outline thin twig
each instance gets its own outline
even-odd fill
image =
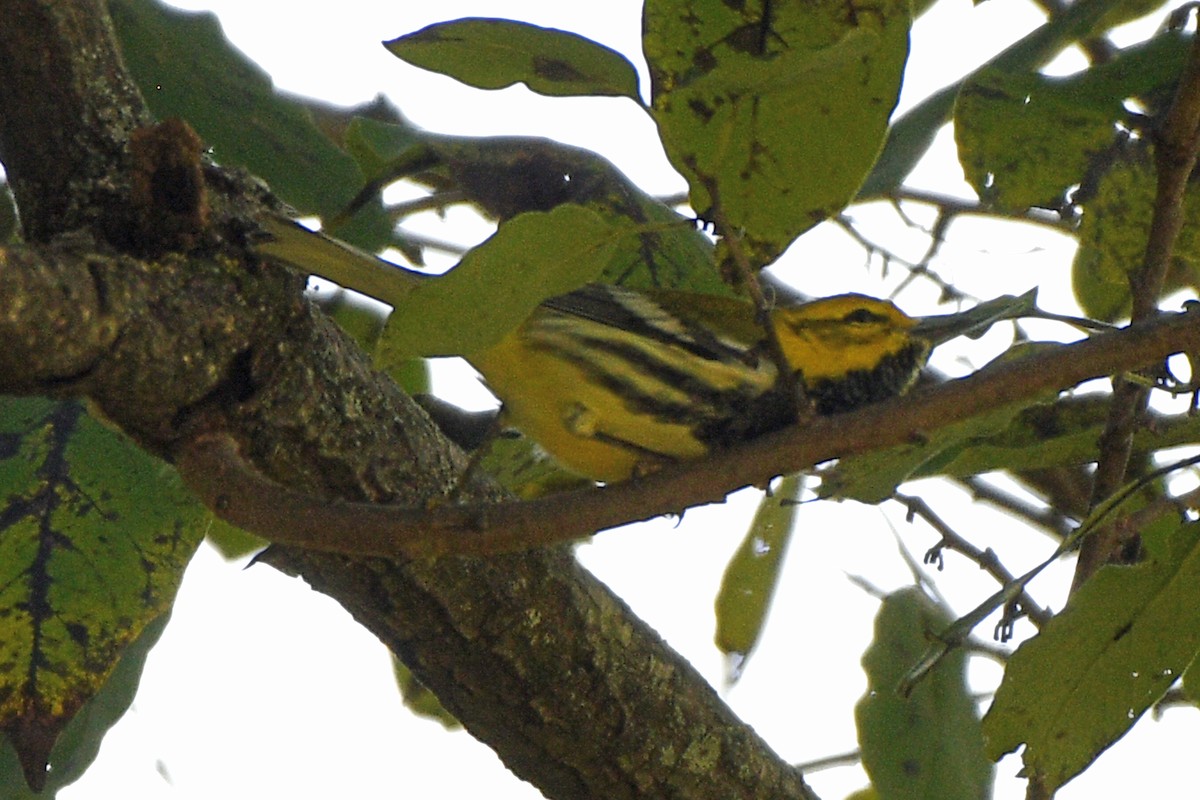
[[[956,481],[971,493],[972,500],[986,502],[1020,519],[1028,526],[1042,529],[1054,538],[1060,540],[1069,534],[1076,524],[1070,517],[1051,506],[1043,508],[1000,489],[977,476],[970,476]]]
[[[1016,578],[1000,561],[994,551],[989,548],[985,550],[978,548],[960,535],[934,512],[932,508],[920,497],[896,493],[893,498],[907,507],[910,522],[913,515],[921,516],[942,538],[926,555],[925,560],[928,564],[940,559],[940,551],[945,548],[958,552],[990,575],[1002,586],[1012,583]],[[1017,599],[1021,611],[1040,629],[1050,620],[1051,613],[1036,603],[1026,590],[1022,590]]]
[[[894,262],[900,264],[908,273],[892,294],[897,294],[918,278],[924,277],[939,287],[944,298],[962,299],[963,295],[935,272],[927,263],[913,263],[885,247],[865,237],[855,226],[852,218],[845,214],[839,214],[833,221],[838,226],[867,252],[868,260],[876,254],[884,260],[883,270],[886,275],[888,266]]]
[[[458,257],[462,257],[473,248],[468,246],[408,231],[400,230],[397,235],[410,242],[424,249],[434,250]]]
[[[793,765],[796,770],[806,774],[832,768],[855,765],[861,762],[861,751],[856,749],[843,753],[811,760]]]
[[[470,202],[471,196],[465,191],[456,189],[436,192],[412,199],[387,206],[386,212],[393,223],[397,223],[407,217],[420,212],[432,210],[443,211],[447,208],[456,204]]]
[[[797,379],[795,371],[786,357],[771,313],[774,303],[769,302],[763,293],[757,272],[750,263],[743,246],[740,234],[732,229],[717,197],[716,191],[714,187],[709,191],[713,198],[712,216],[716,231],[729,249],[743,286],[749,295],[755,309],[757,323],[764,330],[770,356],[777,369],[777,379],[785,400],[790,406],[790,418],[801,420],[809,408],[803,381]]]
[[[870,255],[878,254],[887,262],[897,262],[910,271],[915,270],[918,265],[904,258],[885,247],[867,238],[855,227],[853,219],[845,214],[839,214],[832,221],[841,228]]]
[[[1037,209],[1019,210],[1009,210],[985,205],[976,201],[966,200],[939,193],[906,187],[900,187],[888,195],[892,201],[898,204],[902,201],[915,202],[934,206],[947,213],[955,215],[971,215],[1007,219],[1048,228],[1057,232],[1070,234],[1074,232],[1075,224],[1054,212]]]

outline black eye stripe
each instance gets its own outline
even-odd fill
[[[885,317],[870,310],[865,308],[857,308],[846,313],[842,318],[844,322],[853,323],[865,323],[886,321]]]

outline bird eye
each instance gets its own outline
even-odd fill
[[[884,317],[866,308],[857,308],[845,314],[843,318],[843,322],[854,323],[867,323],[884,321]]]

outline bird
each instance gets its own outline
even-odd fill
[[[769,319],[779,346],[774,357],[768,330],[756,321],[754,306],[736,298],[671,290],[641,290],[595,282],[544,302],[522,323],[489,348],[466,356],[501,403],[503,421],[532,439],[560,465],[590,480],[613,483],[644,475],[669,463],[696,458],[795,423],[797,386],[817,414],[836,414],[902,394],[914,383],[932,347],[979,323],[949,315],[922,319],[909,316],[890,301],[859,294],[844,294],[770,309]]]

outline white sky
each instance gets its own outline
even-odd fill
[[[203,548],[186,576],[173,621],[149,659],[134,709],[112,730],[91,772],[60,795],[66,800],[94,798],[425,797],[485,796],[499,800],[541,797],[537,791],[513,778],[483,745],[409,714],[399,703],[385,650],[332,601],[264,566],[242,570]],[[538,134],[598,150],[650,192],[679,192],[684,182],[669,167],[646,116],[627,101],[543,99],[518,88],[487,94],[407,66],[385,52],[378,43],[437,21],[466,16],[505,16],[580,32],[626,53],[639,65],[639,3],[465,2],[411,3],[356,0],[306,5],[268,0],[190,1],[190,8],[217,8],[232,40],[268,70],[281,88],[344,103],[362,102],[383,90],[419,126],[457,134]],[[875,602],[846,580],[851,573],[889,590],[910,582],[893,537],[893,526],[918,556],[937,539],[930,531],[904,523],[902,511],[847,503],[804,506],[765,638],[727,700],[786,760],[803,761],[851,750],[855,745],[852,708],[865,686],[858,660],[870,638]],[[681,523],[663,520],[602,535],[579,557],[719,687],[724,666],[712,642],[712,603],[725,562],[739,542],[757,498],[744,492],[726,505],[689,511]],[[1047,230],[1020,232],[966,220],[958,223],[936,267],[942,276],[982,298],[1041,285],[1043,307],[1071,311],[1066,277],[1070,243]],[[942,0],[916,27],[902,109],[1041,22],[1030,4]],[[1064,800],[1102,796],[1158,796],[1175,786],[1200,784],[1193,754],[1200,728],[1194,711],[1174,711],[1147,721],[1058,796]],[[783,261],[785,272],[812,295],[857,290],[884,296],[904,277],[897,267],[887,274],[832,227],[811,232]],[[959,492],[936,493],[937,512],[981,546],[994,546],[1015,573],[1039,561],[1052,545],[994,511],[972,506]],[[950,554],[939,581],[961,612],[994,590],[975,567]],[[912,183],[969,197],[946,132]],[[915,260],[927,246],[884,209],[854,211],[855,218],[880,224],[880,238]],[[842,797],[866,783],[859,769],[849,768],[812,773],[810,783],[826,800]],[[1040,602],[1061,608],[1070,569],[1060,567],[1034,586]],[[1017,758],[1003,760],[997,798],[1023,797]],[[937,290],[919,283],[898,298],[909,312],[928,312]],[[443,238],[456,235],[430,214],[418,228]],[[985,664],[972,673],[981,688],[994,685],[998,671]],[[962,351],[938,353],[941,367],[963,370]],[[981,347],[995,353],[1008,339],[996,331]],[[807,264],[846,264],[840,273],[822,275]]]

